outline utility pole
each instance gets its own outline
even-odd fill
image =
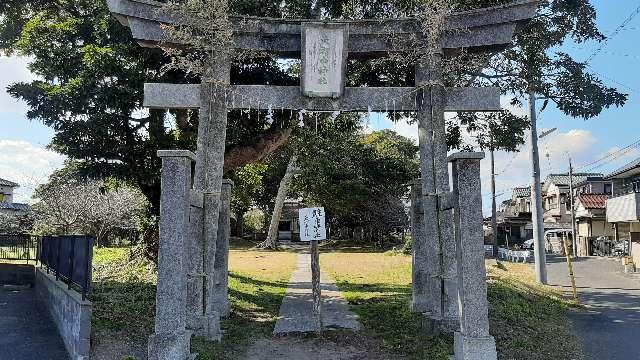
[[[546,256],[545,252],[543,215],[540,177],[540,169],[538,147],[538,136],[536,122],[536,97],[534,92],[530,89],[529,94],[529,108],[531,125],[530,128],[531,152],[531,168],[532,174],[531,185],[532,223],[533,227],[534,247],[535,269],[536,280],[540,283],[547,284]]]
[[[494,257],[497,253],[497,249],[498,245],[497,240],[497,210],[496,201],[495,170],[494,151],[493,142],[493,138],[491,138],[490,158],[491,166],[491,182],[492,204],[492,215],[491,219],[492,233],[492,242],[494,246]]]
[[[577,236],[576,225],[575,212],[573,179],[573,175],[572,162],[571,157],[569,157],[569,166],[570,188],[570,198],[571,214],[572,236],[573,256],[577,258]]]

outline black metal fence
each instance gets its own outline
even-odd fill
[[[8,234],[0,234],[0,259],[5,260],[13,260],[36,261],[38,257],[38,237],[25,234],[10,235]]]
[[[46,268],[48,273],[51,271],[55,273],[56,279],[61,280],[69,285],[69,288],[75,287],[82,294],[83,300],[91,287],[92,261],[92,251],[95,240],[91,237],[85,236],[45,236],[41,238],[39,260]]]

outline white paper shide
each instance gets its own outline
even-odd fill
[[[320,207],[314,208],[304,208],[299,210],[300,236],[300,241],[307,241],[326,240],[326,230],[325,213],[324,208]]]

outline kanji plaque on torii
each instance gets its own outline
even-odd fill
[[[248,109],[267,108],[318,111],[415,111],[419,128],[421,187],[419,194],[420,211],[419,231],[414,229],[413,280],[413,310],[424,314],[438,324],[451,323],[462,332],[456,338],[456,355],[466,359],[462,352],[479,350],[489,358],[495,358],[495,347],[485,327],[486,305],[478,300],[483,296],[486,300],[486,283],[477,283],[481,277],[457,277],[457,271],[469,267],[456,264],[456,242],[465,242],[457,249],[476,249],[466,243],[475,239],[476,234],[465,227],[467,218],[458,216],[468,210],[459,208],[470,202],[456,199],[457,194],[471,194],[480,188],[466,189],[479,166],[479,155],[453,157],[455,174],[462,174],[453,180],[458,189],[450,192],[444,111],[499,111],[499,88],[443,87],[442,59],[463,49],[470,53],[498,51],[510,46],[516,26],[535,15],[538,0],[531,0],[503,6],[449,15],[429,55],[420,59],[416,65],[415,87],[345,87],[344,72],[348,58],[385,56],[391,53],[410,52],[425,35],[418,19],[401,19],[333,21],[273,19],[229,16],[233,34],[231,43],[234,49],[267,52],[280,57],[302,58],[301,86],[229,85],[230,62],[226,55],[212,60],[215,69],[213,79],[203,79],[202,84],[146,84],[144,106],[155,108],[200,109],[200,121],[194,190],[193,195],[205,210],[192,216],[189,233],[191,273],[187,307],[188,327],[210,338],[215,338],[216,305],[206,298],[215,247],[215,241],[226,132],[226,116],[228,109]],[[110,9],[143,46],[185,47],[190,45],[172,37],[162,24],[177,25],[174,17],[159,10],[164,4],[149,0],[108,0]],[[483,288],[485,292],[458,291],[458,284]],[[166,337],[185,330],[168,329]],[[197,287],[198,272],[205,280]],[[185,344],[175,343],[172,348],[183,349]],[[473,309],[479,316],[469,316],[468,309]],[[453,210],[457,213],[455,237]],[[192,264],[200,258],[204,263]]]

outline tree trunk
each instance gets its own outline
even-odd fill
[[[284,176],[280,183],[270,224],[266,240],[257,247],[261,248],[277,249],[277,240],[279,223],[285,199],[286,199],[289,185],[297,167],[296,163],[297,161],[297,156],[293,156],[288,165]]]
[[[246,213],[246,209],[241,209],[243,210],[238,210],[236,216],[236,220],[234,232],[235,236],[242,237],[244,236],[244,216]]]

